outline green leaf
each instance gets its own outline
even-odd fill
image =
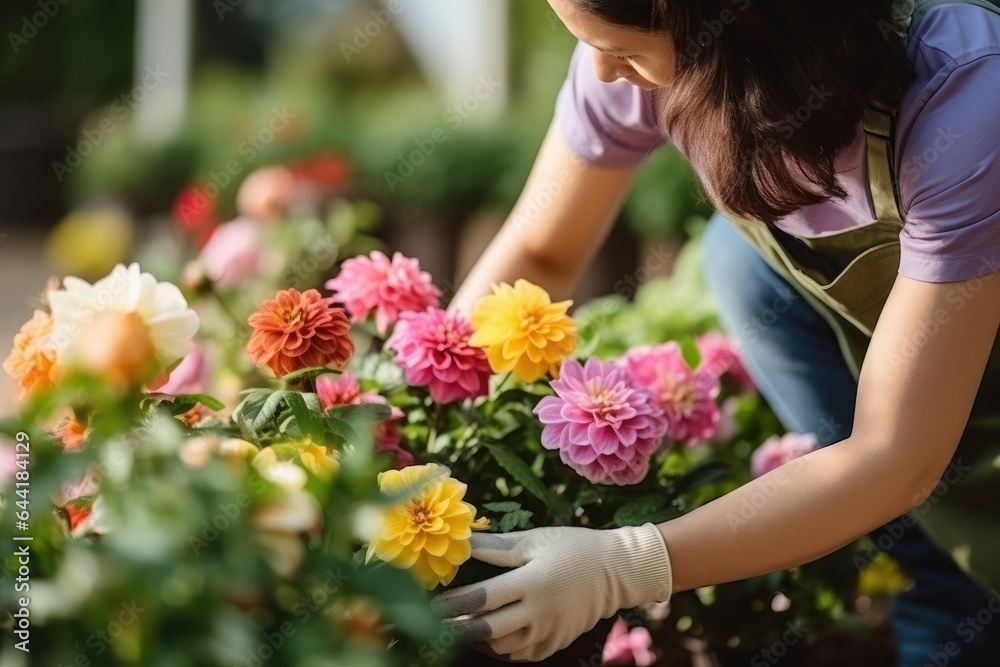
[[[709,460],[692,468],[675,483],[676,493],[680,494],[692,491],[725,478],[731,473],[731,468],[727,463],[716,460]]]
[[[239,428],[242,437],[252,441],[256,441],[258,431],[252,425],[261,412],[265,404],[275,390],[258,388],[244,392],[246,396],[233,412],[233,421]]]
[[[369,427],[387,421],[391,416],[391,409],[387,404],[365,403],[361,404],[338,406],[327,411],[325,415],[338,418],[353,425]]]
[[[267,399],[274,391],[273,389],[257,388],[241,392],[246,396],[234,411],[234,414],[240,414],[251,421],[256,418]]]
[[[252,420],[250,425],[254,432],[257,432],[272,419],[277,413],[288,391],[284,390],[277,390],[267,397],[256,416]]]
[[[508,449],[494,445],[486,444],[486,448],[501,467],[505,470],[522,486],[533,495],[544,503],[551,509],[553,504],[550,492],[540,479],[522,459]]]
[[[503,516],[499,524],[499,532],[503,533],[510,532],[518,528],[523,529],[528,527],[530,518],[533,516],[533,512],[526,510],[517,510]]]
[[[334,417],[328,416],[324,418],[326,435],[341,439],[345,443],[351,445],[359,445],[362,441],[362,437],[352,424],[344,420]]]
[[[301,392],[285,392],[285,401],[291,410],[299,429],[303,435],[321,441],[325,438],[326,424],[321,414],[309,407]]]
[[[282,419],[278,426],[278,431],[283,434],[292,438],[300,438],[304,435],[300,428],[298,423],[294,415],[288,412]]]
[[[174,416],[185,413],[200,403],[211,410],[217,411],[225,409],[225,404],[219,400],[207,394],[199,393],[194,394],[183,394],[175,396],[174,398],[163,402]]]
[[[319,413],[323,412],[321,403],[317,394],[302,392],[301,395],[309,409]]]
[[[514,501],[506,501],[502,502],[485,503],[481,505],[483,508],[492,512],[505,513],[513,512],[521,509],[521,504]]]
[[[695,339],[691,336],[684,336],[678,341],[681,347],[683,358],[692,369],[697,368],[701,362],[701,353],[698,347]]]
[[[293,383],[304,380],[314,380],[319,377],[326,374],[339,374],[339,371],[323,367],[314,367],[297,371],[284,376],[281,379],[285,387],[291,386]]]
[[[650,516],[662,510],[669,501],[665,494],[657,494],[639,497],[621,506],[615,513],[613,521],[618,526],[638,526],[650,521]]]

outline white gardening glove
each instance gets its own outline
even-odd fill
[[[668,602],[672,591],[671,566],[663,538],[654,524],[603,531],[570,527],[552,527],[505,534],[473,533],[471,540],[473,558],[499,567],[517,568],[490,579],[443,593],[434,600],[435,610],[465,632],[471,641],[485,642],[494,654],[509,661],[539,661],[568,646],[578,637],[620,610],[652,602]]]

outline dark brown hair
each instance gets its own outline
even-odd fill
[[[716,203],[739,216],[773,222],[801,208],[847,195],[837,181],[835,158],[853,140],[870,95],[896,105],[912,75],[901,37],[895,32],[890,13],[891,0],[573,0],[577,6],[615,25],[664,33],[673,45],[677,77],[670,87],[657,93],[663,131],[677,143],[701,172]]]

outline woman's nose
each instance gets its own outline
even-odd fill
[[[628,67],[626,62],[618,58],[611,56],[600,51],[595,50],[594,55],[594,68],[596,77],[601,81],[607,83],[611,83],[627,76],[627,71]]]

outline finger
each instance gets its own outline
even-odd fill
[[[514,568],[524,565],[527,561],[525,554],[524,543],[530,531],[501,534],[493,533],[473,533],[470,539],[470,544],[472,548],[472,557],[479,561],[501,567]]]
[[[519,570],[513,570],[475,584],[471,584],[441,593],[432,600],[432,609],[443,618],[454,618],[470,614],[491,611],[518,601],[523,597],[527,583],[524,573]]]
[[[528,628],[522,628],[500,638],[490,640],[489,644],[493,651],[497,654],[510,657],[509,656],[528,647],[530,643],[530,632]]]
[[[492,640],[505,637],[515,632],[526,628],[530,619],[529,609],[524,603],[518,602],[493,611],[473,617],[449,622],[449,626],[460,630],[469,641],[488,641],[492,645]]]

